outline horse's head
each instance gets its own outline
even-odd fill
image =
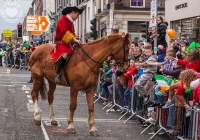
[[[116,34],[112,36],[115,36],[113,40],[115,45],[113,46],[112,50],[111,55],[116,61],[119,67],[122,67],[123,70],[126,70],[128,67],[128,60],[129,50],[131,45],[131,41],[128,32],[127,34],[123,33],[121,34]]]

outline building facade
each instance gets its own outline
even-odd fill
[[[83,42],[91,41],[92,37],[90,35],[91,30],[90,29],[90,20],[94,19],[95,17],[97,20],[97,24],[98,38],[101,38],[103,36],[113,33],[113,31],[121,33],[122,32],[129,33],[132,40],[136,37],[137,37],[141,38],[141,34],[142,34],[141,30],[142,28],[141,23],[143,23],[146,21],[150,21],[150,5],[151,1],[147,0],[76,0],[78,1],[73,1],[72,5],[85,7],[85,11],[83,13],[75,23],[78,35],[81,37]],[[160,13],[164,13],[165,8],[165,0],[158,0],[159,5],[158,10]],[[162,15],[164,18],[165,19],[165,15]]]
[[[48,17],[51,23],[51,25],[47,31],[43,33],[44,42],[54,43],[54,39],[55,23],[55,19],[54,21],[55,17],[55,0],[43,0],[43,15]]]
[[[195,41],[200,42],[200,12],[199,8],[200,2],[199,0],[166,0],[165,4],[166,6],[165,12],[166,18],[170,25],[169,28],[174,29],[176,32],[176,38],[179,39],[181,34],[185,34],[190,41],[190,42]]]

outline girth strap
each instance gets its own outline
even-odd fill
[[[65,67],[62,68],[64,76],[68,85],[70,86],[70,84],[67,73],[65,70]]]

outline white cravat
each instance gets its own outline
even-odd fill
[[[66,16],[73,24],[73,20],[69,14],[67,14]]]

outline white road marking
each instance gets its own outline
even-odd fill
[[[124,120],[110,119],[95,119],[95,122],[106,122],[104,123],[110,122],[114,122],[112,123],[117,122],[124,122]],[[88,118],[74,118],[74,121],[79,122],[88,122]],[[56,120],[62,122],[62,121],[66,122],[67,120],[67,118],[56,118]],[[50,119],[46,117],[41,117],[41,120],[46,121]]]
[[[124,121],[125,120],[110,119],[95,119],[95,122],[104,123],[123,123]],[[50,123],[50,119],[46,117],[42,117],[41,120],[44,121],[45,125],[48,126],[52,126]],[[86,118],[74,118],[74,122],[88,122],[88,119]],[[60,127],[62,125],[58,122],[67,122],[67,118],[56,118],[56,119],[58,123]],[[126,122],[126,124],[138,124],[138,120],[128,120],[130,121]]]
[[[24,84],[28,82],[16,82],[18,81],[12,82],[6,81],[2,81],[2,85],[4,83],[14,84],[17,83]]]
[[[14,85],[9,85],[5,84],[7,85],[2,85],[0,84],[2,86],[14,87],[16,86]]]
[[[27,106],[34,106],[34,104],[32,103],[27,103]]]
[[[27,95],[27,98],[31,98],[31,95]]]
[[[31,100],[27,100],[30,102],[28,103],[33,103],[33,101]]]
[[[23,85],[23,87],[26,87],[26,85]]]
[[[25,77],[23,78],[28,77],[30,78],[30,75],[28,74],[5,74],[8,72],[2,72],[0,75],[0,76],[13,77]],[[0,70],[0,72],[1,72],[1,71]]]
[[[30,90],[30,87],[22,87],[22,90]]]
[[[45,140],[49,140],[48,134],[47,133],[41,120],[41,128],[43,132],[45,139]]]
[[[26,91],[24,92],[28,94],[29,92],[30,91]]]

